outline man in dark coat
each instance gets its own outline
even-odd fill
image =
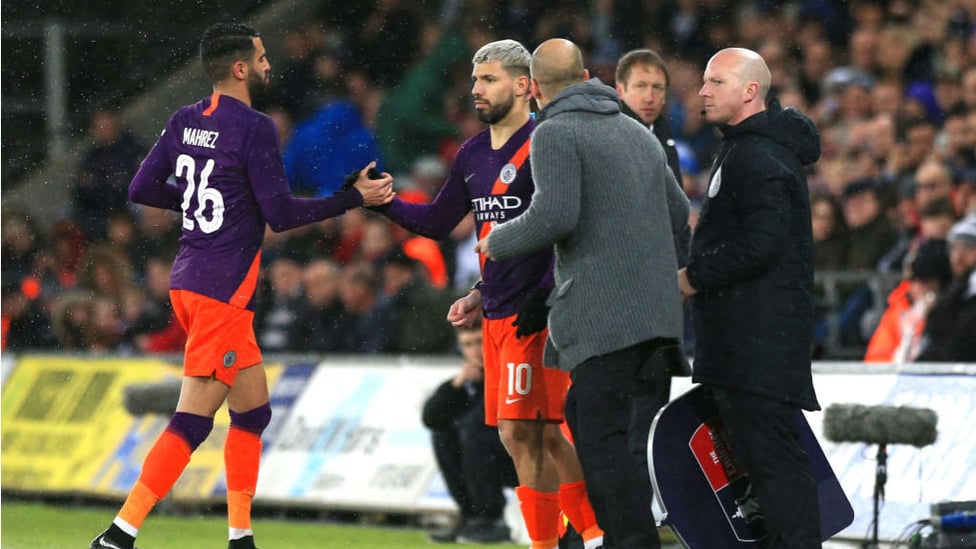
[[[724,136],[711,176],[707,194],[692,241],[688,267],[679,271],[679,285],[684,296],[692,298],[697,337],[693,381],[703,384],[717,405],[724,435],[728,438],[737,461],[748,473],[761,508],[770,548],[821,548],[817,488],[806,456],[798,442],[797,421],[798,409],[819,410],[812,382],[810,351],[813,323],[813,262],[810,206],[803,166],[817,160],[820,152],[819,136],[811,120],[793,109],[783,110],[776,101],[765,104],[771,78],[764,60],[752,50],[732,48],[719,51],[708,63],[699,95],[703,98],[705,121],[719,126]]]

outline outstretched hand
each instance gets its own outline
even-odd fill
[[[389,173],[383,172],[378,179],[372,179],[369,175],[370,170],[375,171],[376,161],[372,162],[359,172],[358,177],[353,186],[359,191],[363,198],[363,206],[376,206],[389,203],[395,195],[392,189],[393,179]]]

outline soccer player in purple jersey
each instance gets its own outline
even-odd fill
[[[569,380],[567,373],[542,366],[542,357],[547,334],[544,312],[540,315],[541,299],[552,288],[551,249],[500,261],[482,260],[482,283],[451,306],[447,319],[457,326],[468,326],[483,312],[486,423],[498,426],[500,437],[514,461],[520,485],[516,490],[533,549],[551,549],[557,546],[560,508],[583,538],[587,549],[600,546],[603,538],[589,503],[576,450],[559,429]],[[495,223],[506,223],[526,210],[534,190],[528,159],[530,137],[534,124],[530,114],[529,69],[530,53],[520,44],[510,39],[485,44],[473,57],[472,93],[479,118],[490,127],[462,144],[446,182],[431,204],[412,204],[397,199],[378,210],[411,231],[436,239],[444,238],[473,209],[478,232],[485,235]]]
[[[171,278],[171,299],[176,313],[187,332],[182,389],[177,408],[169,424],[147,454],[139,478],[112,524],[91,543],[91,549],[130,549],[145,517],[180,477],[193,452],[211,432],[216,411],[227,400],[231,422],[225,445],[225,458],[230,549],[254,549],[250,505],[258,478],[262,434],[271,417],[266,376],[253,328],[253,303],[265,226],[281,231],[342,214],[353,207],[382,205],[393,199],[391,176],[370,180],[366,174],[372,163],[361,171],[354,187],[326,199],[300,199],[292,197],[283,170],[276,128],[271,118],[251,108],[251,100],[267,88],[271,69],[260,35],[248,25],[223,23],[210,27],[201,38],[200,54],[203,67],[213,86],[212,96],[175,112],[130,185],[129,194],[132,202],[183,212],[183,231]]]

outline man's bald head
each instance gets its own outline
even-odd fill
[[[768,95],[771,85],[771,73],[765,61],[757,52],[744,48],[726,48],[716,53],[709,62],[719,61],[727,62],[736,67],[733,71],[742,83],[756,82],[759,86],[759,100],[764,102]]]
[[[581,51],[573,42],[563,39],[551,39],[542,43],[533,53],[530,65],[531,76],[549,95],[553,96],[561,90],[571,85],[579,83],[585,80],[587,75],[584,69]]]
[[[703,98],[703,115],[708,123],[734,125],[751,116],[766,109],[766,100],[771,84],[771,75],[766,63],[758,53],[744,48],[726,48],[712,56],[707,65],[703,77],[703,85],[698,95]]]

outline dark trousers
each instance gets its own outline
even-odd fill
[[[566,401],[566,415],[576,446],[590,499],[598,522],[605,532],[604,545],[605,549],[656,549],[661,546],[651,507],[653,494],[649,474],[647,455],[648,434],[656,413],[669,400],[671,379],[669,365],[654,353],[660,346],[660,340],[653,340],[584,361],[571,372],[572,384]]]
[[[748,474],[761,508],[768,536],[763,547],[771,549],[808,549],[821,547],[819,509],[816,483],[810,468],[808,457],[800,446],[797,428],[797,414],[802,413],[795,406],[746,392],[707,386],[717,406],[724,433],[727,437],[736,461]]]
[[[477,518],[496,519],[502,518],[506,502],[503,491],[504,486],[516,486],[517,479],[512,461],[501,442],[496,427],[484,425],[484,407],[475,406],[463,412],[456,422],[456,428],[432,429],[432,444],[436,459],[449,492],[459,507],[460,515],[465,519]]]

